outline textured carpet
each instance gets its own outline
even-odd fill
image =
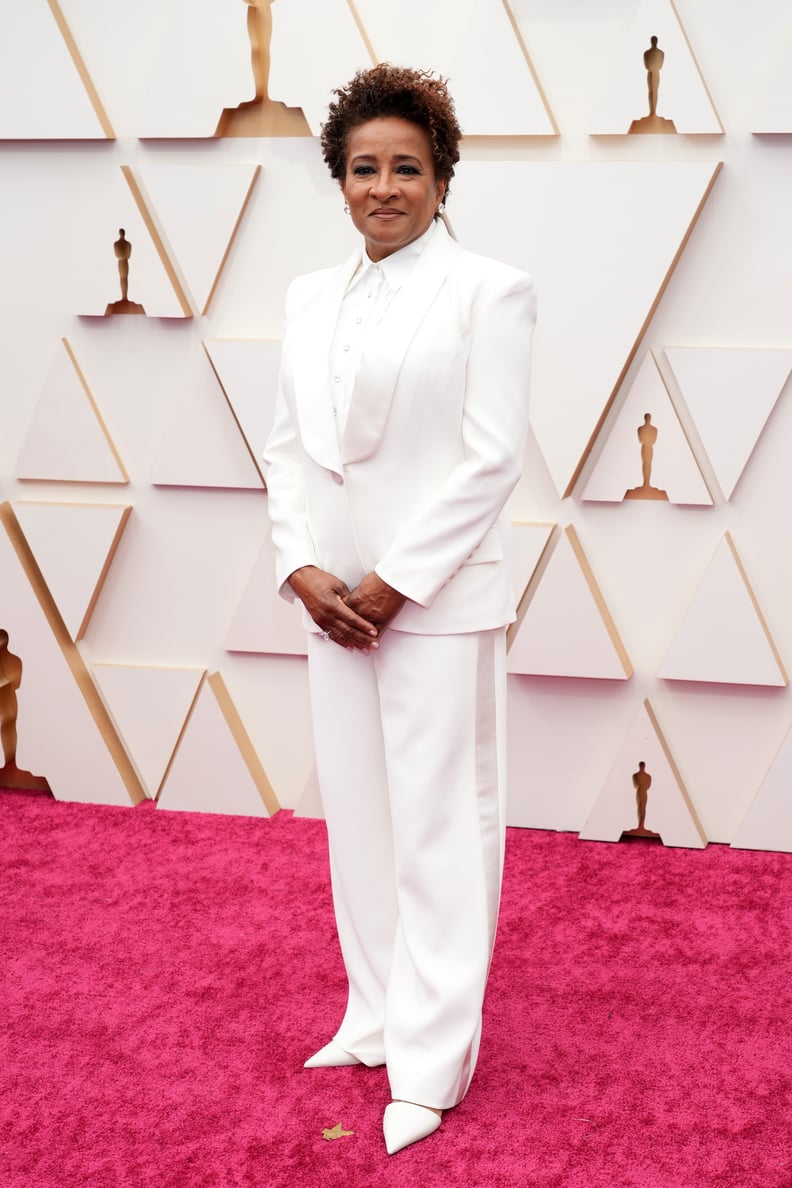
[[[481,1061],[469,1095],[430,1139],[388,1159],[379,1125],[388,1094],[384,1069],[302,1070],[302,1060],[330,1037],[344,1006],[344,983],[331,920],[324,826],[283,813],[271,821],[66,804],[4,791],[0,796],[0,1184],[5,1188],[123,1188],[250,1185],[265,1188],[435,1188],[497,1185],[776,1188],[792,1185],[792,976],[792,864],[788,856],[709,847],[705,852],[672,851],[653,844],[604,845],[540,831],[510,830],[501,924],[487,1000]],[[321,1132],[339,1124],[353,1134],[327,1141]]]

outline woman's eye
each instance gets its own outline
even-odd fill
[[[409,165],[403,165],[399,167],[398,172],[413,175],[418,175],[418,170],[416,167]]]
[[[372,167],[365,165],[358,165],[353,168],[353,175],[357,176],[361,176],[368,175],[374,172]]]

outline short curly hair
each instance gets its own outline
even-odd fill
[[[462,133],[456,118],[453,101],[447,89],[446,80],[427,71],[394,66],[388,63],[381,63],[371,68],[357,72],[351,82],[333,92],[337,98],[330,103],[328,117],[321,130],[321,145],[323,156],[333,178],[341,183],[345,176],[347,146],[350,133],[356,128],[372,119],[396,117],[409,121],[422,129],[428,138],[432,154],[436,177],[448,185],[454,174],[454,166],[459,160],[459,143]]]

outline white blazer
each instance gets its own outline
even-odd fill
[[[438,221],[411,273],[367,339],[342,437],[338,440],[330,383],[329,355],[342,297],[361,259],[362,248],[341,266],[297,278],[289,288],[276,417],[264,454],[277,579],[284,597],[294,599],[287,578],[302,565],[315,565],[343,579],[351,588],[371,569],[408,598],[390,629],[436,634],[484,630],[504,625],[515,617],[509,558],[510,527],[501,512],[522,471],[528,424],[528,394],[532,332],[537,312],[532,279],[513,268],[462,249]]]

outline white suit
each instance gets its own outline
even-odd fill
[[[350,984],[349,1006],[336,1041],[367,1064],[387,1062],[393,1096],[444,1109],[464,1096],[476,1061],[481,1004],[494,935],[502,864],[504,791],[502,707],[505,686],[504,628],[514,615],[505,502],[521,473],[528,422],[527,392],[536,298],[526,274],[461,249],[437,222],[412,270],[378,324],[368,333],[341,440],[333,416],[328,359],[341,301],[361,258],[360,250],[340,267],[297,278],[288,292],[278,407],[264,456],[279,586],[290,598],[289,575],[311,564],[342,578],[351,589],[372,569],[408,600],[369,657],[324,641],[307,615],[316,753],[329,836],[336,917]]]

